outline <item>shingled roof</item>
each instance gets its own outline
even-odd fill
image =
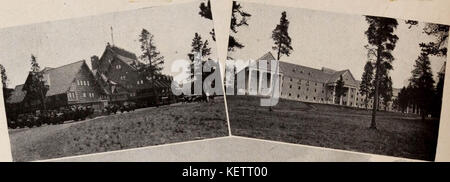
[[[22,85],[17,85],[14,89],[14,90],[11,94],[7,101],[7,103],[18,103],[22,102],[25,97],[26,93],[26,91],[23,91],[23,88],[24,84],[20,84]]]
[[[119,60],[130,66],[131,68],[136,69],[137,64],[138,65],[142,63],[137,60],[137,55],[133,53],[122,48],[112,45],[107,45],[101,59],[100,60],[97,70],[100,70],[100,72],[104,72],[108,70],[110,68],[111,64],[108,60],[103,59],[104,55],[108,53],[112,54],[115,60]]]
[[[59,67],[51,69],[43,70],[43,74],[45,75],[49,75],[48,77],[44,76],[44,80],[49,78],[49,82],[50,84],[49,89],[47,92],[46,96],[51,96],[61,94],[67,92],[71,85],[77,74],[81,69],[83,64],[85,64],[85,60],[81,60],[76,62]]]
[[[122,56],[135,60],[137,60],[137,58],[136,54],[133,53],[122,48],[112,45],[113,46],[107,46],[107,48],[108,48],[114,52],[115,53]]]

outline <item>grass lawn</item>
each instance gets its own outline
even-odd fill
[[[321,104],[314,104],[280,99],[280,101],[277,106],[273,107],[274,111],[270,112],[268,108],[260,106],[260,98],[252,96],[227,96],[227,101],[231,130],[233,135],[250,137],[308,145],[361,152],[433,161],[437,142],[439,119],[429,119],[424,122],[417,115],[379,111],[377,115],[377,130],[373,130],[369,129],[371,118],[371,112],[366,110],[340,106]]]
[[[79,122],[69,123],[58,125],[43,126],[38,128],[9,130],[12,149],[12,153],[14,161],[30,161],[85,154],[118,150],[162,144],[194,140],[223,136],[228,135],[226,118],[223,100],[218,99],[207,103],[194,103],[168,106],[164,106],[157,108],[147,108],[128,113],[118,114]]]

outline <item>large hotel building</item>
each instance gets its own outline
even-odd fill
[[[361,108],[366,108],[364,96],[359,93],[360,81],[356,79],[348,69],[344,70],[335,70],[323,67],[322,69],[316,69],[308,67],[285,62],[279,61],[279,65],[278,74],[280,82],[280,98],[299,101],[329,104],[335,104]],[[245,75],[245,94],[253,95],[256,94],[261,95],[262,87],[263,83],[267,85],[272,85],[271,76],[277,72],[271,68],[269,64],[265,67],[261,66],[260,61],[265,61],[268,63],[272,60],[276,60],[270,51],[263,56],[256,60],[256,64],[251,64],[240,71],[237,75]],[[342,97],[338,98],[335,93],[336,83],[342,75],[345,92]],[[396,109],[393,106],[392,101],[387,103],[387,108],[381,100],[379,109],[391,111]],[[400,90],[393,88],[393,101],[397,97]],[[372,108],[373,104],[373,100],[369,100],[367,108]],[[268,76],[263,76],[264,73]]]

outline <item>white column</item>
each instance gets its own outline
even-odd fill
[[[347,104],[345,105],[350,106],[351,106],[350,103],[350,96],[351,92],[349,91],[351,91],[351,87],[348,88],[347,97]]]
[[[262,84],[261,86],[262,82],[263,78],[262,80],[263,72],[261,70],[257,73],[259,74],[259,78],[257,88],[257,94],[260,95],[262,94]]]
[[[335,104],[335,97],[336,93],[335,95],[336,90],[335,86],[333,86],[332,99],[332,104]]]
[[[355,90],[354,97],[354,106],[357,107],[356,105],[357,103],[356,98],[357,100],[357,94],[358,92],[356,88],[353,90]]]
[[[251,73],[252,71],[250,67],[249,68],[248,81],[247,86],[247,90],[246,88],[247,95],[250,95],[250,91],[251,81]]]

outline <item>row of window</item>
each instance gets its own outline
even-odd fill
[[[306,81],[306,86],[309,86],[310,85],[310,81],[308,80],[297,79],[299,80],[297,82],[300,86],[302,83],[302,81]],[[324,87],[325,85],[325,83],[320,83],[318,84],[318,82],[313,82],[315,86],[318,86],[320,84]],[[289,78],[289,81],[292,82],[295,80],[293,78]],[[283,77],[283,80],[285,80],[289,77]]]
[[[77,85],[80,86],[89,86],[90,84],[90,82],[85,80],[77,80]]]
[[[81,97],[88,98],[86,97],[90,98],[94,98],[95,96],[96,95],[92,92],[82,92],[81,95]],[[71,92],[67,94],[68,98],[71,100],[75,100],[77,99],[76,94],[77,93]]]
[[[301,90],[301,86],[298,86],[298,90]],[[309,87],[306,87],[306,91],[309,91]],[[292,89],[292,85],[290,85],[289,88]],[[317,92],[317,89],[314,89],[314,92]],[[321,93],[324,93],[324,90],[322,90]]]

